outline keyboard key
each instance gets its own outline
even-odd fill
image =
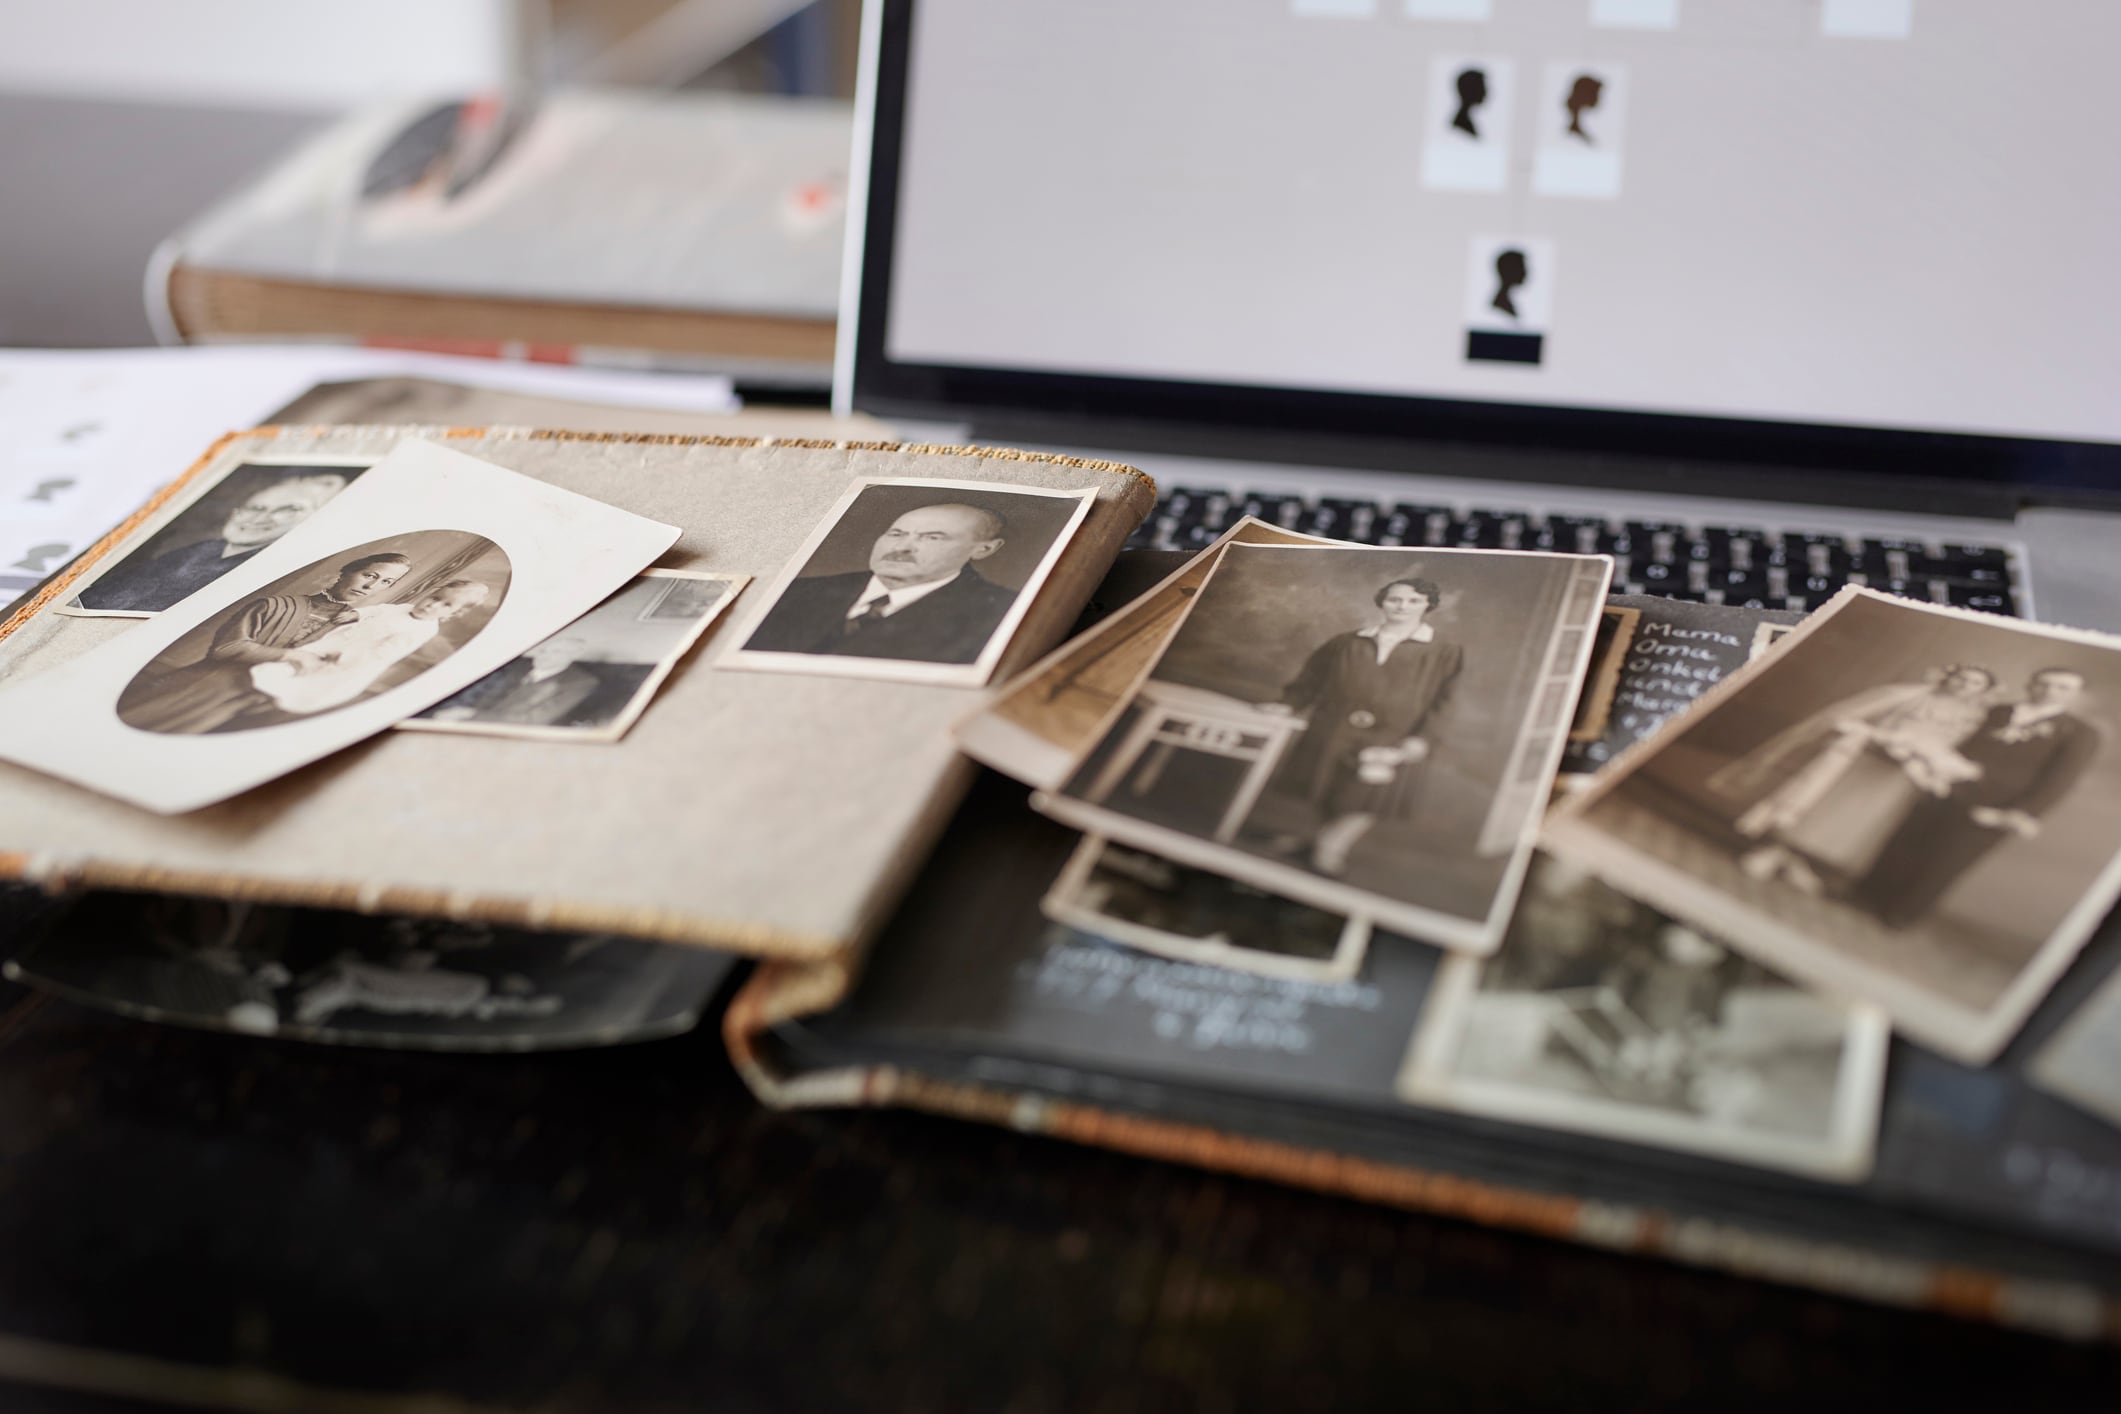
[[[1950,587],[1951,603],[1956,606],[2000,615],[2015,616],[2017,612],[2013,598],[2007,590],[1988,590],[1955,585]]]
[[[1294,497],[1254,494],[1244,498],[1237,505],[1238,514],[1251,516],[1287,528],[1294,528],[1304,509],[1301,501]]]
[[[2002,568],[2008,563],[2008,552],[2001,547],[1958,543],[1939,546],[1939,558],[1947,564],[1968,568],[1976,566]]]

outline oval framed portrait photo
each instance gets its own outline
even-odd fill
[[[201,622],[148,662],[120,693],[116,714],[127,727],[170,736],[249,731],[305,720],[365,701],[411,680],[450,657],[483,630],[506,596],[512,572],[507,553],[486,537],[455,530],[423,530],[368,542],[325,556]]]

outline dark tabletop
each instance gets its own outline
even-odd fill
[[[0,985],[0,1370],[35,1383],[0,1387],[0,1409],[133,1408],[67,1391],[149,1389],[257,1408],[329,1408],[324,1391],[454,1396],[438,1403],[598,1409],[959,1409],[988,1411],[1701,1406],[1785,1402],[1851,1406],[1990,1395],[2049,1408],[2121,1389],[2121,1354],[1931,1318],[906,1113],[768,1113],[740,1087],[713,1033],[601,1051],[496,1058],[351,1050],[155,1027]]]

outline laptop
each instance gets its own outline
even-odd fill
[[[2103,0],[1767,0],[1742,6],[1651,0],[872,0],[865,17],[852,217],[834,400],[941,439],[1093,453],[1142,466],[1164,490],[1136,545],[1195,549],[1244,513],[1356,542],[1606,551],[1617,559],[1615,590],[1804,610],[1853,581],[1931,601],[2121,631],[2121,280],[2121,185],[2112,180],[2105,65],[2121,45],[2121,9]]]

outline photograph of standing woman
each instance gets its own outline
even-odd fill
[[[1422,729],[1461,665],[1458,646],[1439,637],[1428,617],[1442,599],[1434,581],[1409,577],[1386,584],[1374,595],[1379,621],[1369,627],[1337,635],[1318,646],[1278,701],[1260,704],[1268,714],[1304,713],[1307,728],[1285,761],[1283,779],[1319,810],[1322,822],[1311,849],[1311,863],[1319,872],[1337,876],[1346,870],[1349,853],[1381,817],[1410,818],[1420,767],[1431,751]]]
[[[1498,943],[1561,746],[1603,603],[1609,562],[1595,557],[1432,548],[1230,544],[1221,555],[1154,664],[1061,788],[1040,799],[1039,808],[1082,829],[1315,907],[1355,914],[1404,935],[1479,951]]]

